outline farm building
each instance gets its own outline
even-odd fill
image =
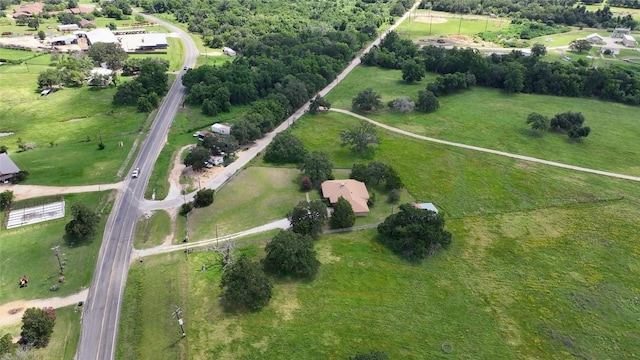
[[[615,28],[611,37],[616,38],[621,38],[625,35],[630,35],[631,31],[631,29],[629,28]]]
[[[36,2],[28,4],[22,5],[17,8],[13,10],[13,18],[24,17],[29,17],[41,14],[43,11],[45,4],[40,2]]]
[[[369,212],[368,203],[370,197],[364,183],[353,179],[346,179],[344,180],[330,180],[326,181],[321,184],[322,193],[324,198],[328,198],[331,204],[335,204],[341,196],[350,203],[356,216],[367,216]]]
[[[84,19],[82,19],[78,24],[80,28],[95,28],[96,26],[95,22]]]
[[[598,34],[596,33],[594,33],[587,36],[586,35],[586,40],[593,44],[598,44],[603,42],[604,40],[604,38]]]
[[[211,131],[215,133],[226,135],[230,135],[231,127],[227,125],[218,123],[211,125]]]
[[[81,28],[76,24],[65,24],[63,25],[59,25],[57,26],[57,30],[63,32],[67,32],[79,30]]]
[[[75,35],[62,35],[64,36],[59,36],[55,37],[50,40],[52,46],[60,45],[64,45],[77,44],[77,39]]]
[[[0,182],[4,182],[7,181],[20,171],[18,167],[9,157],[6,153],[0,153]]]
[[[637,42],[633,36],[629,35],[623,35],[623,45],[627,47],[635,47],[638,45]]]
[[[85,32],[77,32],[78,37],[85,37],[87,40],[89,46],[96,43],[114,43],[119,44],[120,42],[116,36],[107,28],[103,28]]]
[[[150,34],[143,34],[141,41],[137,45],[136,50],[145,50],[166,49],[168,46],[167,39],[165,34],[157,33],[152,33]]]
[[[236,56],[236,51],[228,47],[223,47],[223,54],[230,56]]]
[[[435,212],[437,215],[438,211],[438,210],[433,203],[413,203],[412,205],[416,208],[418,209],[429,210]]]

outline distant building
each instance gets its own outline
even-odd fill
[[[116,36],[107,28],[96,29],[91,31],[85,32],[77,32],[78,37],[86,37],[89,47],[93,44],[100,43],[113,43],[120,44],[120,42]]]
[[[77,37],[74,35],[62,35],[64,36],[59,36],[55,37],[50,40],[52,46],[60,45],[64,45],[77,44]]]
[[[228,47],[223,47],[223,54],[230,56],[236,56],[236,51]]]
[[[149,50],[164,49],[168,48],[167,38],[165,34],[157,33],[152,33],[148,34],[143,35],[140,43],[138,43],[136,50],[142,50],[140,51]]]
[[[622,40],[623,38],[623,45],[626,47],[635,47],[638,45],[637,42],[633,36],[629,35],[623,35]]]
[[[631,29],[629,28],[615,28],[611,36],[611,37],[616,38],[622,38],[624,34],[625,35],[630,35],[631,31]]]
[[[211,131],[215,133],[226,135],[230,135],[231,127],[227,125],[218,123],[211,125]]]
[[[95,28],[96,26],[95,22],[84,19],[82,19],[78,24],[80,28]]]
[[[322,183],[321,186],[323,197],[329,199],[329,201],[332,205],[336,203],[341,196],[350,203],[356,216],[367,216],[369,212],[368,203],[370,196],[364,183],[353,179],[346,179],[344,180],[329,180]]]
[[[22,5],[17,8],[13,10],[13,18],[24,17],[31,17],[42,13],[44,8],[44,3],[38,2]]]
[[[0,153],[0,182],[5,182],[12,178],[16,174],[21,171],[18,167],[9,157],[6,153]]]
[[[69,32],[78,30],[81,28],[76,24],[62,24],[64,25],[59,25],[57,26],[57,30],[63,32]]]
[[[596,33],[594,33],[587,36],[586,35],[586,40],[593,44],[598,44],[603,42],[604,40],[604,38],[598,34]]]

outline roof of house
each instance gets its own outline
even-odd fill
[[[82,28],[86,27],[90,25],[95,25],[95,23],[96,22],[85,19],[83,19],[77,24]]]
[[[17,166],[9,157],[6,153],[0,153],[0,174],[14,174],[19,172],[20,170]]]
[[[59,30],[78,30],[79,28],[80,27],[76,24],[65,24],[61,25],[58,25],[57,28]]]
[[[629,35],[625,35],[627,34],[623,35],[623,39],[626,40],[631,41],[635,41],[635,38],[633,36]]]
[[[324,197],[329,199],[330,203],[333,204],[337,202],[340,197],[342,197],[350,203],[355,213],[369,212],[367,202],[370,196],[364,183],[353,179],[347,179],[345,180],[330,180],[326,181],[321,184],[322,192]]]
[[[603,39],[603,37],[596,33],[592,33],[592,34],[586,36],[587,40],[588,39],[594,38]]]
[[[438,213],[438,210],[433,203],[413,203],[413,206],[420,209],[434,211],[432,212]]]
[[[101,43],[120,43],[118,39],[109,29],[105,28],[96,29],[88,32],[86,32],[86,36],[90,44]]]
[[[40,2],[37,2],[33,3],[22,5],[14,10],[14,16],[21,16],[25,15],[26,16],[35,15],[39,14],[43,12],[44,5],[45,4]]]
[[[213,128],[230,130],[232,128],[228,125],[227,125],[219,123],[216,123],[211,126]]]

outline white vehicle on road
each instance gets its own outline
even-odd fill
[[[137,168],[132,172],[132,178],[138,178],[140,170],[141,169]]]

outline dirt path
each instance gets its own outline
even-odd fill
[[[29,198],[53,195],[61,194],[78,193],[99,191],[115,189],[120,190],[123,186],[123,182],[118,183],[94,185],[78,186],[52,186],[30,185],[0,185],[0,192],[7,190],[13,191],[14,195],[14,200],[21,200]]]
[[[75,304],[81,301],[85,301],[88,293],[88,288],[78,293],[65,297],[56,297],[45,299],[24,300],[20,300],[0,305],[0,327],[21,322],[22,316],[26,309],[34,307],[39,308],[48,307],[59,308]]]
[[[432,138],[416,134],[380,123],[364,116],[357,114],[347,110],[331,108],[330,110],[353,116],[360,119],[367,121],[377,126],[396,133],[422,140],[451,146],[503,156],[525,161],[533,162],[566,169],[600,175],[616,178],[640,182],[640,177],[603,171],[599,170],[570,165],[511,153],[485,148]]]

